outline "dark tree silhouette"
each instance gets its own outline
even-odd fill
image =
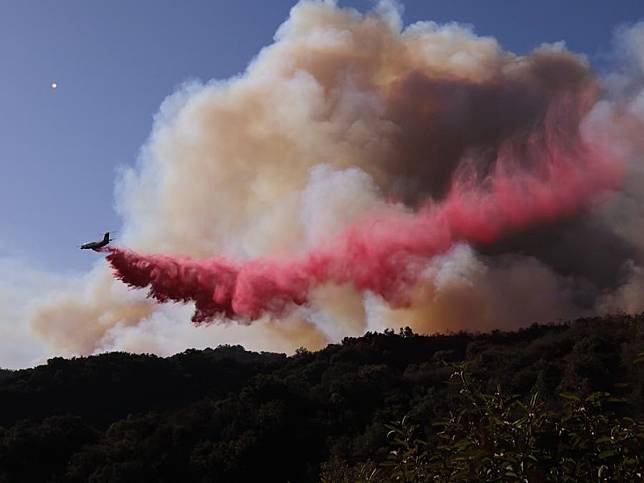
[[[483,334],[416,335],[408,329],[349,338],[316,352],[298,350],[295,355],[249,352],[238,346],[222,346],[215,349],[191,350],[168,358],[118,353],[71,359],[55,358],[34,369],[0,372],[0,482],[86,482],[319,481],[321,466],[325,475],[352,474],[357,481],[388,460],[391,449],[387,425],[406,417],[415,424],[415,437],[430,444],[441,429],[434,424],[444,420],[459,403],[449,385],[454,364],[466,364],[480,394],[494,394],[498,387],[508,394],[517,394],[524,404],[536,392],[547,411],[563,411],[565,404],[559,393],[571,393],[583,398],[598,391],[615,396],[603,407],[617,417],[642,418],[644,409],[644,364],[634,363],[644,350],[644,316],[621,316],[550,325],[536,325],[518,331]]]

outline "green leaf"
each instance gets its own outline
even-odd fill
[[[599,459],[604,459],[609,458],[617,454],[614,450],[605,450],[598,454]]]
[[[562,398],[575,401],[581,401],[581,398],[577,395],[573,393],[567,392],[563,392],[559,394]]]
[[[602,465],[598,470],[598,475],[597,473],[598,478],[601,478],[606,470],[609,468],[604,465]]]

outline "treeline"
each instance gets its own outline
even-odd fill
[[[514,332],[420,336],[406,330],[346,339],[315,353],[300,349],[294,356],[249,352],[238,346],[222,346],[216,349],[192,350],[167,358],[117,353],[68,360],[55,358],[34,369],[0,372],[0,482],[50,482],[373,481],[555,481],[574,481],[590,473],[600,481],[632,481],[641,469],[632,452],[644,452],[637,422],[644,417],[644,364],[636,363],[644,348],[644,315],[581,320],[558,325],[537,325]],[[600,434],[594,439],[582,436],[579,414],[590,414]],[[619,445],[609,442],[615,436],[621,438]],[[562,439],[547,441],[559,432]],[[502,448],[521,450],[517,455]]]

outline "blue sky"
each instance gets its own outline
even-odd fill
[[[106,229],[118,229],[120,222],[113,208],[113,186],[118,166],[132,165],[151,128],[153,116],[163,99],[185,80],[225,78],[240,72],[262,46],[267,45],[294,2],[282,0],[183,0],[101,1],[97,0],[25,1],[0,0],[0,245],[0,257],[20,257],[46,269],[82,271],[90,267],[97,255],[78,251],[78,244],[98,236]],[[644,2],[640,0],[603,1],[599,0],[549,1],[418,0],[405,2],[405,24],[420,20],[455,21],[473,24],[477,33],[496,37],[504,48],[523,54],[541,43],[564,40],[571,50],[585,53],[599,70],[606,61],[615,27],[644,19]],[[374,4],[370,0],[339,1],[340,5],[366,10]],[[55,92],[49,86],[54,80],[60,84]]]

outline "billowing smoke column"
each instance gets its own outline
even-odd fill
[[[143,254],[119,248],[110,248],[107,258],[115,270],[115,276],[134,288],[150,287],[149,295],[159,301],[195,302],[196,310],[192,321],[198,323],[210,320],[217,316],[257,319],[266,312],[280,316],[289,305],[307,303],[311,286],[328,283],[353,285],[357,290],[374,292],[396,307],[410,304],[409,292],[414,286],[422,270],[433,257],[445,252],[457,242],[492,243],[510,232],[575,214],[602,191],[616,188],[622,179],[623,167],[619,160],[595,152],[579,143],[576,132],[563,138],[559,135],[544,136],[524,151],[536,164],[527,168],[519,166],[511,149],[501,154],[492,173],[481,186],[456,179],[445,200],[437,203],[429,202],[416,213],[372,213],[343,232],[305,254],[283,259],[262,258],[237,264],[222,258],[203,260]],[[568,121],[549,116],[548,122]],[[543,131],[552,132],[552,126],[546,125]]]
[[[395,2],[380,1],[374,10],[363,14],[328,1],[302,0],[278,29],[273,43],[261,50],[243,73],[227,80],[187,84],[163,102],[136,166],[124,169],[116,184],[116,205],[124,221],[120,243],[129,249],[116,248],[76,288],[50,297],[33,311],[32,327],[61,351],[72,354],[114,349],[168,354],[194,346],[240,343],[252,349],[290,351],[303,345],[313,348],[370,330],[409,325],[418,331],[511,328],[530,323],[621,310],[644,310],[644,188],[642,129],[644,125],[644,23],[620,32],[616,49],[623,61],[608,78],[598,79],[585,60],[559,44],[544,45],[523,56],[504,51],[493,38],[477,36],[468,26],[422,22],[404,27]],[[156,301],[185,301],[191,304],[157,304],[112,277],[111,270],[131,287],[147,288]],[[195,303],[194,322],[217,321],[221,324],[188,324]]]

